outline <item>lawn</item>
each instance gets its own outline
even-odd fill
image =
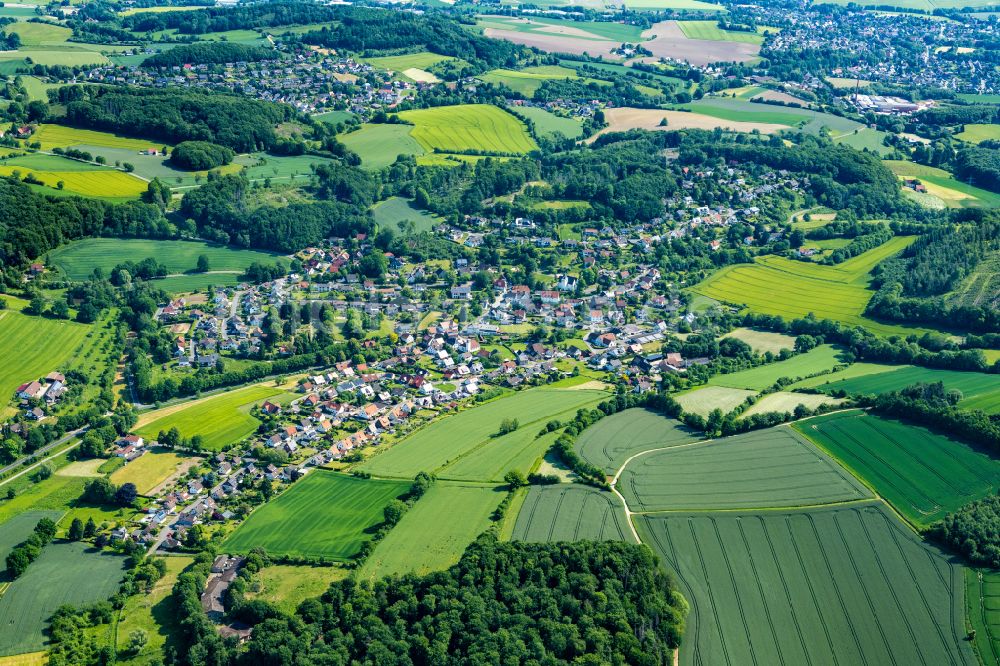
[[[422,155],[425,151],[411,134],[412,126],[399,124],[364,124],[359,130],[337,136],[346,147],[360,156],[364,167],[370,169],[379,169],[390,165],[401,155]]]
[[[519,511],[511,539],[520,541],[537,542],[592,540],[614,540],[635,542],[620,499],[612,493],[577,484],[557,484],[545,486],[531,486]]]
[[[613,475],[629,457],[642,451],[690,444],[702,439],[700,434],[685,427],[679,422],[646,409],[636,408],[627,410],[603,418],[589,427],[578,437],[575,448],[581,458]]]
[[[347,577],[352,571],[342,567],[295,565],[283,565],[275,564],[262,569],[255,577],[260,584],[260,590],[256,592],[248,591],[247,599],[260,599],[274,604],[287,613],[294,613],[299,604],[306,599],[321,596],[331,584]]]
[[[116,484],[133,483],[137,488],[139,494],[147,494],[176,472],[179,466],[184,462],[198,460],[194,457],[178,453],[166,449],[159,448],[151,450],[117,470],[110,476],[110,480]]]
[[[894,506],[907,520],[920,527],[926,527],[962,506],[992,493],[1000,486],[1000,461],[956,439],[918,426],[866,414],[858,410],[822,416],[796,423],[793,427],[836,458]]]
[[[478,151],[504,154],[508,153],[523,154],[538,148],[521,121],[500,108],[484,104],[470,104],[404,111],[399,114],[400,119],[413,124],[411,135],[427,152],[453,152]]]
[[[172,590],[178,576],[194,559],[189,556],[173,556],[164,558],[167,565],[166,574],[154,584],[150,593],[129,597],[120,614],[120,618],[115,627],[117,649],[121,651],[118,658],[118,663],[128,666],[152,666],[158,663],[157,658],[165,644],[172,641],[179,617],[178,611],[171,596]],[[149,639],[147,646],[139,655],[126,659],[129,636],[135,630],[145,631]]]
[[[912,242],[913,237],[895,237],[889,242],[835,266],[820,265],[774,256],[756,257],[754,264],[740,264],[721,269],[693,288],[696,293],[720,301],[744,306],[755,312],[781,316],[787,319],[803,317],[812,312],[819,318],[837,321],[849,326],[860,325],[882,335],[917,333],[920,329],[879,323],[864,317],[863,313],[873,293],[868,288],[870,270],[883,260],[899,252]]]
[[[208,257],[210,271],[225,271],[233,274],[233,280],[253,262],[272,264],[281,256],[265,252],[232,248],[193,241],[98,238],[91,238],[72,242],[49,252],[47,256],[49,263],[68,279],[76,281],[88,280],[95,269],[99,268],[108,276],[114,266],[126,260],[137,261],[150,256],[167,267],[170,274],[186,273],[196,268],[198,257],[202,255]],[[199,275],[191,277],[204,278],[208,276]],[[220,276],[215,274],[214,279],[218,280]]]
[[[490,516],[506,495],[506,487],[467,485],[438,481],[404,516],[398,525],[380,542],[359,573],[359,578],[363,580],[397,574],[414,573],[420,575],[445,569],[457,562],[468,545],[491,524]]]
[[[46,644],[45,632],[50,615],[64,604],[79,606],[106,599],[115,593],[124,575],[125,558],[116,555],[94,551],[89,544],[82,542],[57,542],[46,546],[22,576],[15,580],[0,598],[0,654],[8,655],[41,650]]]
[[[256,431],[259,421],[249,413],[252,406],[283,393],[282,389],[266,386],[256,385],[229,391],[205,398],[172,406],[144,415],[134,432],[148,439],[156,439],[159,431],[177,427],[183,437],[202,436],[204,447],[210,450],[220,450],[227,445],[234,443]]]
[[[755,44],[763,44],[764,36],[755,32],[725,30],[719,27],[717,20],[705,20],[703,21],[678,21],[677,23],[686,37],[690,39],[739,42]]]
[[[562,117],[546,110],[536,107],[518,107],[516,112],[532,121],[535,129],[536,135],[554,138],[557,133],[569,138],[579,138],[583,133],[582,123],[576,119]]]
[[[654,452],[637,459],[627,466],[620,476],[618,488],[633,511],[781,508],[816,505],[870,498],[872,494],[857,480],[817,448],[790,428],[782,426],[752,432],[692,446]]]
[[[718,386],[705,386],[688,391],[673,396],[685,412],[706,416],[715,409],[719,409],[724,413],[728,413],[743,403],[750,395],[755,395],[756,391]]]
[[[762,354],[769,352],[777,354],[784,349],[793,350],[795,340],[793,336],[777,333],[747,328],[737,328],[722,337],[729,338],[734,338],[746,343],[756,352]]]
[[[32,136],[30,141],[40,143],[43,150],[50,150],[56,147],[65,148],[83,145],[100,147],[129,149],[137,152],[152,148],[161,149],[164,144],[154,141],[125,137],[110,133],[92,130],[80,129],[54,124],[41,124]]]
[[[528,97],[532,96],[546,80],[554,80],[575,79],[579,78],[575,70],[560,66],[546,65],[548,66],[527,67],[521,70],[496,69],[479,76],[482,81],[495,85],[504,85],[512,90]]]
[[[397,233],[407,235],[431,231],[442,220],[433,215],[415,208],[408,200],[400,197],[392,197],[374,205],[372,209],[373,217],[380,229],[391,229]]]
[[[807,352],[795,355],[783,361],[763,365],[733,373],[713,375],[707,382],[711,385],[760,391],[769,388],[781,378],[799,379],[830,370],[843,361],[841,359],[842,351],[831,345],[821,345]]]
[[[225,542],[223,547],[230,552],[246,552],[255,547],[263,547],[269,554],[305,557],[320,557],[335,560],[348,560],[359,552],[364,541],[370,540],[370,529],[383,522],[383,508],[392,500],[406,493],[412,481],[395,481],[358,478],[337,473],[315,470],[278,497],[254,511]]]
[[[680,581],[682,593],[692,606],[679,661],[684,666],[699,664],[947,664],[973,666],[977,662],[965,638],[962,568],[924,543],[878,502],[858,506],[796,511],[645,515],[637,520],[640,535],[663,559],[665,565]]]
[[[377,476],[411,478],[421,471],[433,472],[457,461],[460,457],[473,454],[481,447],[488,447],[497,454],[480,457],[483,464],[480,472],[489,475],[496,456],[506,456],[509,452],[495,444],[500,438],[495,438],[504,419],[517,418],[521,428],[534,435],[554,415],[576,409],[609,397],[604,391],[536,388],[515,393],[511,396],[492,401],[437,420],[362,464],[361,469]]]

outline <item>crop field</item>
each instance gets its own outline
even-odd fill
[[[956,389],[962,392],[963,400],[958,404],[965,409],[980,409],[988,413],[1000,413],[1000,375],[972,372],[966,372],[924,368],[911,366],[896,366],[888,371],[871,373],[822,384],[815,387],[825,392],[831,392],[841,390],[851,395],[864,394],[874,395],[899,390],[915,383],[943,382],[947,389]],[[890,368],[895,366],[882,366]]]
[[[746,328],[737,328],[722,337],[729,338],[734,338],[746,343],[756,352],[762,354],[768,352],[777,354],[784,349],[793,350],[795,340],[793,336],[766,331]]]
[[[990,494],[1000,486],[1000,462],[960,441],[915,425],[870,415],[856,410],[822,416],[796,423],[793,427],[828,452],[871,486],[913,524],[925,527],[964,505]]]
[[[374,220],[383,229],[388,228],[405,235],[427,232],[432,230],[434,226],[440,223],[440,219],[433,215],[415,208],[409,201],[400,197],[393,197],[377,204],[372,209]]]
[[[398,114],[400,119],[413,124],[411,135],[427,152],[461,152],[471,150],[496,153],[526,153],[538,148],[521,121],[498,107],[482,104],[471,104],[405,111]]]
[[[606,392],[590,390],[555,389],[533,388],[439,419],[362,464],[359,468],[377,476],[411,478],[421,471],[433,472],[484,446],[492,446],[499,438],[495,438],[504,419],[517,418],[521,427],[511,435],[517,435],[521,428],[536,434],[553,415],[577,409],[609,397]],[[483,462],[490,462],[487,456]]]
[[[383,508],[392,500],[406,493],[412,481],[395,481],[357,478],[341,474],[317,470],[313,471],[275,499],[254,511],[223,544],[231,552],[246,552],[255,547],[263,547],[269,554],[327,558],[337,560],[348,560],[359,552],[370,528],[383,522]]]
[[[19,173],[23,177],[30,175],[51,189],[61,189],[68,193],[78,194],[83,196],[116,199],[135,198],[147,190],[147,183],[133,175],[113,169],[76,170],[61,172],[41,171],[20,167],[2,165],[0,169],[0,176],[9,176]],[[60,183],[64,184],[62,188],[58,187]]]
[[[636,459],[625,468],[620,477],[619,490],[634,511],[781,508],[844,502],[868,498],[872,495],[862,484],[812,444],[788,427],[779,426],[691,446],[653,452]]]
[[[400,72],[409,69],[420,69],[424,70],[438,63],[457,59],[455,58],[425,51],[416,53],[394,56],[364,58],[361,60],[375,68]]]
[[[624,5],[630,9],[638,10],[645,9],[665,10],[669,9],[691,11],[701,11],[717,13],[723,13],[728,12],[723,6],[697,0],[625,0]]]
[[[139,494],[147,494],[176,472],[179,466],[185,462],[199,459],[164,449],[155,449],[148,452],[115,471],[109,478],[115,484],[133,483],[137,488]]]
[[[869,273],[876,264],[902,250],[913,241],[913,237],[895,237],[889,242],[835,266],[818,265],[774,256],[758,257],[752,265],[740,265],[723,268],[693,288],[696,293],[719,301],[743,305],[755,312],[791,318],[803,317],[811,312],[820,318],[835,320],[848,325],[860,325],[880,334],[914,333],[919,329],[879,323],[861,316],[873,293],[868,289]]]
[[[422,155],[426,151],[411,134],[412,126],[398,124],[366,124],[356,131],[338,135],[338,139],[348,148],[361,157],[363,167],[369,169],[380,169],[393,163],[399,155]]]
[[[4,27],[5,34],[17,34],[22,46],[44,46],[62,44],[72,35],[72,29],[47,23],[17,22]]]
[[[56,521],[60,518],[61,513],[57,511],[27,511],[12,517],[0,526],[0,562],[5,562],[7,556],[14,547],[30,536],[39,520],[46,518]]]
[[[540,88],[543,82],[549,80],[574,79],[579,78],[575,70],[559,66],[541,66],[537,67],[529,67],[519,70],[495,69],[478,77],[484,82],[496,85],[503,85],[514,91],[530,97]]]
[[[1000,666],[1000,572],[983,569],[965,568],[966,592],[965,596],[969,627],[977,632],[973,645],[984,666]]]
[[[614,540],[634,542],[621,502],[614,494],[578,484],[557,484],[546,486],[532,486],[518,514],[511,540],[535,542],[594,540]]]
[[[641,516],[636,524],[642,539],[663,557],[666,568],[676,574],[691,608],[679,661],[685,666],[700,664],[789,664],[943,664],[973,666],[977,662],[965,638],[962,567],[924,543],[878,502],[858,506],[760,513],[744,512],[681,515],[667,514]]]
[[[125,260],[137,261],[147,257],[152,257],[165,266],[171,274],[187,272],[196,268],[198,257],[204,255],[208,258],[210,271],[225,271],[239,274],[254,262],[273,264],[280,255],[250,250],[238,250],[227,247],[192,241],[92,238],[69,243],[47,253],[48,259],[59,272],[70,280],[79,281],[87,280],[98,267],[107,275],[119,263]]]
[[[176,427],[183,437],[202,436],[204,447],[210,450],[220,450],[225,446],[236,442],[254,432],[260,422],[249,413],[252,406],[283,393],[281,389],[266,386],[254,385],[186,403],[175,405],[145,415],[134,432],[148,439],[156,439],[158,432]]]
[[[641,451],[677,446],[695,442],[701,439],[700,433],[690,430],[678,421],[645,409],[636,408],[626,410],[603,418],[586,429],[577,439],[576,450],[580,457],[610,474],[614,474],[629,457]]]
[[[9,167],[20,167],[22,172],[31,171],[81,172],[102,171],[111,171],[109,167],[76,160],[60,156],[37,153],[28,153],[23,155],[8,157],[0,159],[0,166]]]
[[[112,554],[96,552],[85,542],[56,542],[45,547],[39,556],[18,579],[14,580],[0,599],[0,656],[42,650],[46,643],[45,630],[49,618],[56,609],[65,604],[81,606],[106,599],[115,593],[124,574],[125,558]]]
[[[707,97],[680,107],[702,114],[732,121],[754,122],[776,124],[799,128],[808,133],[818,134],[821,128],[827,127],[835,137],[864,127],[860,123],[834,115],[810,110],[788,107],[781,107],[723,97]]]
[[[612,41],[633,43],[642,41],[641,29],[637,26],[620,22],[603,21],[599,22],[537,17],[513,17],[494,15],[479,16],[478,27],[551,36],[561,36],[565,38],[586,41]]]
[[[22,383],[38,379],[53,371],[66,368],[68,363],[75,357],[77,348],[85,342],[88,333],[95,330],[93,326],[65,320],[60,320],[22,314],[21,310],[28,304],[24,301],[7,295],[0,295],[8,303],[8,309],[0,311],[0,356],[4,357],[0,365],[0,404],[4,404],[13,397],[14,390]]]
[[[706,20],[704,21],[681,21],[677,22],[686,37],[690,39],[717,41],[742,42],[754,44],[763,44],[763,35],[754,32],[724,30],[718,27],[718,22],[714,20]]]
[[[831,345],[821,345],[807,352],[795,355],[788,359],[732,373],[715,375],[708,380],[710,385],[751,390],[763,390],[773,385],[781,378],[799,379],[832,369],[841,362],[841,350]]]
[[[558,436],[559,430],[539,437],[535,427],[519,428],[512,433],[490,439],[448,464],[438,469],[437,478],[464,481],[493,482],[500,483],[507,472],[515,469],[527,475],[542,458]],[[551,419],[566,421],[571,419],[576,413],[576,408],[564,412],[551,414]]]
[[[360,571],[359,579],[410,573],[421,575],[434,571],[444,570],[457,562],[468,545],[491,525],[491,515],[506,495],[506,487],[499,487],[438,481],[404,516],[397,526],[379,543]]]
[[[755,395],[757,391],[709,385],[683,392],[674,396],[675,400],[679,403],[685,412],[706,416],[715,409],[720,409],[724,413],[728,413],[744,402],[750,395]]]
[[[701,129],[710,130],[719,129],[736,132],[748,132],[757,131],[763,134],[771,134],[788,129],[789,125],[759,120],[738,120],[724,119],[699,112],[655,109],[644,109],[628,107],[607,108],[605,115],[608,127],[598,132],[596,136],[604,133],[625,131],[633,129],[644,129],[652,131],[672,131],[682,129]],[[667,125],[660,124],[666,118]]]
[[[39,142],[43,150],[50,150],[56,147],[64,148],[82,145],[100,147],[129,149],[137,152],[153,148],[161,149],[164,144],[153,141],[125,137],[105,132],[84,129],[80,129],[54,124],[41,124],[31,138],[32,142]]]

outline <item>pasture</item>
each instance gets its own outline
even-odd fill
[[[246,552],[255,547],[263,547],[269,554],[347,560],[359,553],[364,541],[369,539],[369,530],[383,522],[383,508],[392,500],[406,493],[412,482],[369,479],[364,479],[316,469],[275,499],[255,510],[223,543],[228,552]]]
[[[369,169],[380,169],[390,165],[401,155],[422,155],[426,150],[411,136],[412,126],[399,124],[366,124],[356,131],[338,135],[338,139],[349,149],[361,157],[363,167]]]
[[[320,596],[328,589],[331,584],[347,577],[352,570],[341,567],[273,564],[261,570],[256,577],[260,584],[260,591],[248,591],[247,598],[260,599],[274,604],[287,613],[292,614],[301,602],[308,598]]]
[[[719,409],[724,413],[728,413],[743,403],[750,395],[755,395],[757,391],[709,385],[683,392],[673,396],[685,412],[696,414],[706,417],[715,409]]]
[[[913,237],[895,237],[889,242],[835,266],[820,265],[774,256],[756,257],[754,264],[724,267],[691,289],[695,292],[719,301],[745,306],[755,312],[781,316],[787,319],[803,317],[812,312],[819,318],[835,320],[850,326],[863,326],[881,335],[915,333],[918,329],[880,323],[864,318],[863,313],[872,294],[868,287],[870,271],[883,260],[899,252],[912,242]]]
[[[495,85],[502,85],[514,91],[529,97],[535,93],[546,80],[575,79],[579,78],[576,71],[565,67],[548,65],[550,66],[527,67],[521,70],[496,69],[479,76],[480,80]]]
[[[431,231],[441,221],[438,217],[416,208],[406,199],[399,197],[392,197],[376,204],[372,208],[373,217],[380,229],[391,229],[397,233],[407,235]]]
[[[583,131],[581,122],[575,119],[563,117],[537,107],[518,107],[517,113],[531,120],[534,125],[536,135],[552,138],[558,133],[568,138],[579,138]]]
[[[710,385],[759,391],[770,387],[782,378],[798,379],[833,369],[837,364],[842,363],[840,350],[832,345],[821,345],[807,352],[794,355],[786,360],[763,365],[733,373],[713,375],[708,381]]]
[[[109,479],[117,485],[132,483],[136,486],[138,493],[143,495],[147,494],[177,472],[178,468],[183,464],[197,462],[198,458],[160,448],[151,450],[112,473]]]
[[[457,562],[468,545],[491,524],[491,515],[506,495],[506,487],[465,484],[437,481],[376,547],[361,569],[359,576],[362,580],[378,577],[411,573],[421,575],[446,569]]]
[[[740,415],[740,419],[762,413],[793,413],[799,405],[810,409],[814,409],[822,405],[837,404],[842,400],[823,395],[778,391],[764,396]]]
[[[636,459],[625,468],[619,479],[618,488],[633,511],[781,508],[816,505],[865,499],[872,495],[863,485],[817,448],[790,428],[781,426],[725,438],[687,447],[655,451]]]
[[[608,397],[604,391],[534,388],[458,412],[435,421],[360,465],[360,469],[382,477],[400,477],[410,479],[421,471],[434,472],[451,464],[456,464],[459,458],[475,453],[478,448],[489,447],[491,453],[480,458],[484,464],[479,473],[490,475],[494,453],[501,456],[507,452],[496,444],[505,437],[496,437],[503,419],[514,418],[519,420],[520,428],[509,435],[518,435],[522,429],[534,436],[545,423],[556,415],[590,405]]]
[[[900,178],[917,178],[927,188],[927,194],[940,200],[946,208],[989,208],[1000,207],[1000,195],[957,180],[948,171],[903,160],[887,160],[882,162]],[[904,193],[911,191],[907,188],[903,189]]]
[[[94,551],[89,544],[82,542],[56,542],[48,545],[22,575],[13,582],[0,598],[0,656],[42,650],[46,643],[45,631],[50,615],[65,603],[80,606],[104,600],[116,592],[124,573],[125,559],[117,555]]]
[[[398,114],[400,119],[413,124],[411,135],[427,152],[462,152],[471,150],[503,154],[508,153],[521,154],[536,150],[537,146],[520,120],[498,107],[484,104],[471,104],[405,111]]]
[[[713,41],[739,42],[762,45],[764,36],[756,32],[726,30],[719,27],[717,20],[703,20],[701,21],[678,21],[677,23],[684,34],[689,39]]]
[[[393,56],[362,58],[361,61],[379,69],[398,72],[402,72],[409,69],[418,69],[425,70],[438,63],[456,60],[456,58],[440,55],[426,51],[416,53]]]
[[[661,556],[667,569],[676,575],[691,609],[679,662],[685,666],[708,664],[939,664],[974,666],[977,662],[965,638],[962,569],[901,524],[880,502],[857,506],[759,513],[743,512],[645,515],[636,521],[641,538]]]
[[[177,427],[183,438],[202,435],[204,448],[210,450],[219,450],[253,433],[260,422],[249,413],[253,406],[283,393],[281,389],[272,386],[253,385],[235,390],[229,390],[206,398],[181,403],[143,414],[134,432],[148,439],[156,439],[159,431]]]
[[[545,486],[531,486],[518,514],[511,540],[538,542],[593,540],[613,540],[635,542],[620,499],[612,493],[577,484],[557,484]]]
[[[1000,486],[1000,461],[954,438],[914,425],[866,414],[860,411],[849,411],[817,417],[796,423],[793,427],[838,460],[894,506],[907,520],[920,527],[925,527],[964,505],[990,494]]]
[[[575,448],[581,458],[613,475],[629,457],[642,451],[684,445],[699,441],[702,437],[679,422],[646,409],[637,408],[626,410],[603,418],[592,425],[579,435]]]
[[[61,44],[67,41],[72,34],[72,29],[47,23],[23,22],[18,22],[7,25],[4,29],[5,34],[17,34],[22,46],[48,46]]]
[[[889,135],[885,132],[871,128],[866,127],[855,131],[839,135],[834,139],[835,143],[848,145],[860,151],[868,150],[880,156],[887,156],[893,154],[894,150],[885,144],[885,138]]]
[[[756,352],[762,354],[769,352],[777,354],[784,349],[793,350],[795,340],[793,336],[761,330],[746,328],[736,328],[722,337],[736,339],[746,343]]]
[[[12,76],[25,71],[31,71],[34,65],[56,66],[61,65],[69,67],[102,65],[110,62],[108,58],[101,53],[76,46],[61,44],[48,46],[23,47],[15,51],[0,52],[0,74]]]

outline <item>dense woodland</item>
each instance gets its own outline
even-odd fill
[[[218,64],[245,61],[250,62],[279,59],[279,54],[274,50],[270,48],[218,41],[220,42],[205,42],[179,46],[151,55],[142,62],[143,67],[177,67],[187,64]]]

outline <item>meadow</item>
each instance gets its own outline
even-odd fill
[[[110,62],[108,58],[100,53],[80,47],[66,44],[58,45],[34,46],[23,47],[15,51],[0,52],[0,75],[16,76],[20,70],[31,70],[33,65],[77,67],[102,65]]]
[[[545,486],[531,486],[518,514],[511,540],[539,542],[593,540],[614,540],[635,542],[620,499],[612,493],[577,484],[557,484]]]
[[[399,124],[366,124],[356,131],[338,135],[338,139],[349,149],[361,157],[363,167],[369,169],[380,169],[393,163],[399,155],[424,155],[425,149],[411,136],[412,126]]]
[[[124,574],[125,559],[117,555],[93,551],[89,544],[81,542],[55,542],[45,547],[37,558],[20,577],[15,580],[0,598],[0,656],[41,650],[46,644],[45,630],[50,616],[59,607],[66,604],[80,606],[106,599],[115,593]]]
[[[518,93],[530,97],[541,87],[542,83],[548,80],[575,79],[579,78],[575,70],[560,66],[547,66],[527,67],[521,70],[498,69],[487,72],[479,77],[482,81],[495,85],[503,85]]]
[[[471,104],[405,111],[398,114],[400,120],[414,124],[410,135],[428,152],[452,152],[479,151],[491,153],[510,153],[521,154],[536,150],[537,146],[522,123],[516,118],[498,107],[482,104]]]
[[[842,350],[831,345],[821,345],[807,352],[794,355],[786,360],[763,365],[733,373],[713,375],[708,381],[709,385],[752,390],[763,390],[772,386],[781,378],[799,379],[832,369],[841,362]]]
[[[375,68],[400,72],[410,69],[419,69],[424,70],[438,63],[456,60],[456,58],[436,54],[426,51],[409,54],[378,57],[362,58],[361,60]]]
[[[918,178],[927,190],[927,194],[937,198],[948,208],[989,208],[1000,207],[1000,195],[965,183],[954,178],[952,174],[945,170],[902,160],[887,160],[882,162],[900,178]],[[904,193],[910,192],[909,188],[904,188]]]
[[[520,115],[532,121],[534,125],[536,135],[543,137],[554,138],[557,133],[569,138],[579,138],[583,133],[582,123],[576,119],[562,117],[546,110],[536,107],[520,107],[515,111]]]
[[[860,151],[868,150],[880,156],[887,156],[893,154],[894,150],[883,143],[888,133],[878,130],[866,127],[855,131],[840,135],[835,138],[835,143],[848,145]]]
[[[6,34],[17,34],[22,46],[44,46],[62,44],[72,35],[72,29],[66,27],[45,23],[23,22],[9,24],[3,29]]]
[[[976,307],[987,306],[1000,307],[1000,252],[993,252],[988,254],[956,288],[947,298],[949,304]]]
[[[794,410],[800,405],[810,409],[814,409],[822,405],[840,404],[841,400],[820,394],[800,393],[783,391],[766,394],[740,415],[740,419],[762,413],[790,413],[794,414]]]
[[[642,408],[627,410],[602,418],[579,435],[575,448],[581,458],[613,475],[629,457],[642,451],[684,445],[699,441],[700,434],[685,427],[680,422]]]
[[[700,11],[714,13],[725,13],[729,11],[722,6],[698,0],[624,0],[624,6],[633,10],[671,10]]]
[[[636,459],[625,468],[620,477],[618,488],[633,511],[783,508],[844,502],[868,498],[872,495],[864,486],[812,444],[788,427],[781,426],[734,436],[686,447],[653,452]]]
[[[129,597],[114,626],[114,641],[119,652],[118,663],[127,666],[152,666],[157,663],[157,657],[164,645],[170,642],[177,627],[179,616],[171,595],[178,576],[194,559],[189,556],[173,556],[164,558],[167,566],[166,574],[155,583],[149,593]],[[147,646],[139,655],[127,657],[130,633],[137,630],[145,631],[149,640]]]
[[[491,516],[506,494],[506,488],[490,486],[437,481],[377,546],[360,570],[359,579],[365,580],[375,577],[413,573],[419,575],[446,569],[457,562],[468,545],[491,525]]]
[[[857,506],[794,511],[645,515],[636,521],[640,535],[663,559],[666,566],[679,580],[683,594],[692,605],[679,662],[685,666],[700,664],[948,664],[973,666],[977,662],[965,638],[962,570],[904,526],[878,502]]]
[[[741,42],[755,44],[762,44],[764,39],[763,35],[755,32],[725,30],[719,27],[717,20],[706,20],[702,21],[681,21],[677,22],[685,36],[691,39],[715,41],[722,41]]]
[[[421,471],[434,472],[483,447],[493,447],[499,455],[503,450],[494,446],[502,437],[496,437],[502,421],[509,418],[519,419],[520,428],[511,435],[517,435],[522,428],[533,435],[554,415],[576,409],[609,397],[604,391],[533,388],[483,404],[437,420],[360,465],[360,469],[378,476],[411,478]],[[493,455],[482,457],[484,465],[482,472],[489,475],[488,467],[493,467]]]
[[[743,403],[748,396],[756,395],[756,391],[718,386],[707,385],[680,393],[674,396],[675,400],[679,403],[685,412],[696,414],[706,417],[715,409],[719,409],[724,413],[728,413]]]
[[[197,458],[160,448],[151,450],[112,473],[109,479],[116,484],[133,483],[136,487],[139,494],[147,494],[176,472],[181,463],[200,460]]]
[[[777,354],[784,349],[793,350],[795,340],[793,336],[767,331],[745,328],[736,328],[722,337],[736,339],[746,343],[756,352],[762,354],[769,352]]]
[[[408,200],[400,197],[392,197],[376,204],[372,208],[373,217],[380,229],[391,229],[397,233],[406,234],[430,232],[441,220],[433,215],[415,208]]]
[[[697,293],[719,301],[743,305],[755,312],[791,318],[803,317],[812,312],[819,318],[835,320],[850,326],[862,326],[879,334],[906,334],[920,331],[918,329],[880,323],[863,317],[863,313],[872,294],[868,287],[870,271],[883,260],[899,252],[912,242],[913,237],[895,237],[889,242],[835,266],[820,265],[774,256],[757,257],[752,265],[743,264],[722,268],[691,289]]]
[[[284,393],[281,389],[271,386],[253,385],[247,387],[223,392],[213,396],[171,406],[142,415],[135,433],[149,439],[156,439],[158,433],[176,427],[184,438],[202,435],[204,449],[219,450],[253,433],[260,422],[249,413],[252,406]]]
[[[257,591],[248,590],[247,598],[264,600],[274,604],[284,611],[290,614],[294,613],[299,604],[306,599],[319,596],[325,592],[331,584],[345,578],[352,572],[348,569],[343,567],[274,564],[261,570],[256,576],[261,588]]]
[[[990,494],[1000,485],[1000,461],[956,439],[918,426],[866,414],[858,410],[826,415],[795,423],[793,427],[838,460],[896,508],[907,520],[920,527],[925,527],[964,505]]]
[[[347,560],[359,553],[364,541],[369,540],[369,530],[383,521],[383,508],[392,500],[406,493],[412,481],[363,479],[336,473],[316,470],[297,482],[277,498],[255,510],[223,543],[227,552],[246,552],[255,547],[263,547],[269,554]]]

